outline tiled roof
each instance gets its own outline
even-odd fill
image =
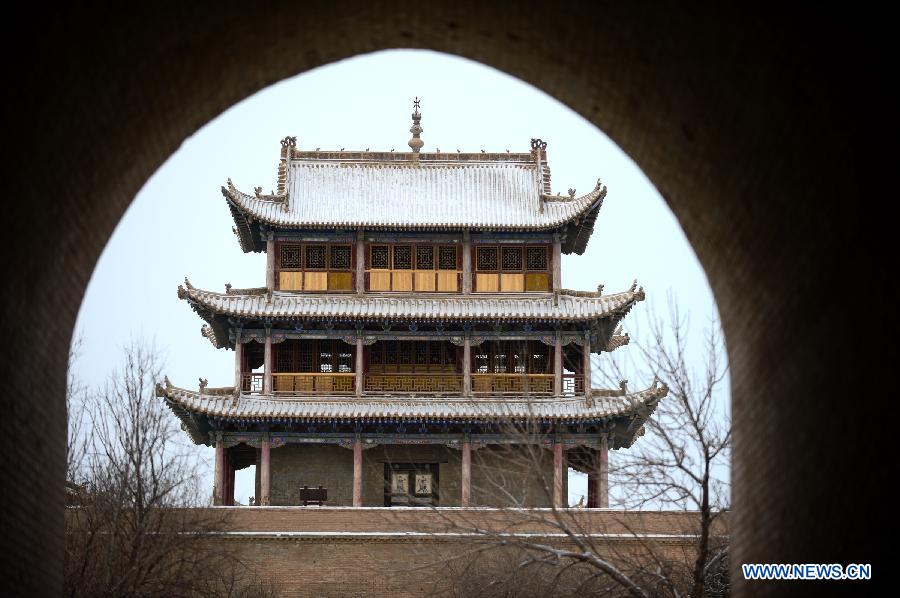
[[[166,384],[158,386],[156,394],[165,398],[171,407],[193,413],[224,419],[280,420],[343,419],[412,419],[490,420],[508,418],[520,419],[533,418],[544,420],[590,420],[630,415],[650,416],[658,401],[668,393],[667,386],[655,383],[649,388],[635,393],[610,395],[607,390],[587,401],[583,398],[512,398],[478,399],[455,397],[376,397],[348,398],[344,396],[330,397],[301,397],[281,398],[272,396],[207,394],[175,387],[166,380]]]
[[[194,307],[217,314],[236,317],[262,317],[287,319],[376,318],[459,321],[484,319],[513,320],[585,321],[626,313],[634,303],[644,299],[644,290],[633,285],[628,291],[609,295],[578,291],[562,291],[557,294],[514,294],[424,295],[346,294],[303,294],[274,291],[270,297],[264,292],[235,294],[233,289],[226,294],[194,288],[186,279],[185,286],[178,286],[178,297],[189,301]]]
[[[242,247],[245,251],[262,250],[254,236],[254,225],[262,223],[277,227],[395,229],[551,230],[570,223],[579,222],[572,236],[579,237],[577,245],[586,244],[591,230],[581,233],[581,222],[597,212],[607,191],[600,181],[587,193],[577,197],[573,188],[568,195],[550,195],[549,173],[542,150],[527,154],[392,153],[378,152],[302,152],[293,150],[283,186],[285,193],[277,195],[249,194],[238,191],[230,181],[222,191],[232,209]],[[593,229],[593,219],[587,228]]]

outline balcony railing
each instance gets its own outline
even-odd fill
[[[363,381],[363,391],[367,394],[462,394],[464,381],[463,374],[421,373],[364,374]],[[509,395],[554,396],[554,374],[483,374],[473,373],[471,377],[472,393],[477,396],[505,396]],[[355,394],[355,373],[272,373],[274,394],[288,395],[307,394]],[[563,374],[562,379],[562,396],[579,396],[584,394],[584,376],[577,374]],[[259,373],[242,374],[242,391],[247,394],[259,394],[263,392],[263,374]]]
[[[355,394],[355,373],[272,373],[275,394]]]
[[[554,392],[554,374],[500,374],[492,373],[490,374],[472,374],[472,392],[476,395],[541,395],[552,396]]]
[[[461,393],[463,389],[463,374],[409,373],[391,373],[389,374],[367,374],[364,378],[364,391],[368,393],[418,393],[422,394],[435,393]]]
[[[584,376],[579,374],[563,374],[562,379],[562,396],[579,396],[585,394],[584,385]]]
[[[242,392],[249,394],[259,394],[263,392],[264,384],[264,375],[261,373],[250,373],[242,375],[242,384],[241,388]]]

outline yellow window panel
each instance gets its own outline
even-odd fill
[[[279,272],[279,289],[287,291],[298,290],[302,290],[302,272]]]
[[[413,282],[412,272],[408,271],[403,272],[401,271],[392,271],[392,284],[391,291],[413,291],[412,281]]]
[[[458,276],[456,271],[439,271],[437,274],[437,290],[440,292],[458,292]]]
[[[327,272],[306,272],[304,276],[304,290],[309,291],[323,291],[328,289],[327,284]]]
[[[525,291],[531,292],[538,291],[549,291],[549,275],[541,273],[527,273],[525,276]]]
[[[435,291],[435,273],[432,271],[417,271],[415,274],[415,290],[422,292],[431,292]]]
[[[503,292],[520,292],[524,291],[524,274],[501,274],[500,289]]]
[[[390,291],[390,285],[391,273],[388,271],[371,271],[369,274],[369,291]]]
[[[477,292],[495,292],[499,291],[499,274],[488,274],[476,273],[476,288]]]
[[[348,291],[353,290],[353,275],[349,272],[328,272],[328,289],[335,291]]]

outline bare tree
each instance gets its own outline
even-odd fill
[[[509,505],[492,512],[434,509],[441,531],[460,535],[462,549],[449,550],[439,563],[423,563],[423,568],[441,572],[435,589],[450,595],[538,595],[722,596],[728,594],[728,542],[726,522],[721,517],[728,510],[731,436],[726,392],[727,372],[719,323],[714,320],[706,332],[704,351],[692,362],[688,349],[688,324],[670,298],[670,319],[666,322],[651,314],[649,343],[638,343],[630,363],[604,355],[595,360],[596,377],[606,379],[604,386],[625,386],[627,376],[663,383],[669,391],[645,425],[642,435],[631,448],[611,452],[609,475],[613,504],[624,510],[605,512],[601,529],[586,509],[524,508],[527,504],[553,504],[552,468],[548,468],[548,431],[533,423],[504,422],[504,434],[515,443],[492,448],[487,459],[478,461],[483,449],[473,453],[473,466],[482,469],[480,495],[490,497],[493,504]],[[674,511],[664,524],[652,522],[661,510]],[[661,527],[666,533],[647,533]],[[703,361],[699,371],[691,364]]]
[[[98,391],[85,390],[70,371],[70,394],[69,488],[78,495],[67,512],[65,585],[68,596],[218,596],[267,595],[256,580],[230,552],[213,543],[214,534],[227,524],[226,513],[197,508],[204,503],[200,489],[200,463],[183,441],[163,403],[155,398],[155,384],[162,378],[155,350],[135,341],[123,351],[123,365]]]

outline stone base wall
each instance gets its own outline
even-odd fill
[[[476,546],[479,538],[466,536],[465,529],[473,528],[545,533],[542,542],[566,543],[558,535],[560,530],[540,521],[542,512],[546,521],[553,519],[551,510],[514,511],[497,509],[361,508],[305,507],[218,507],[230,511],[228,529],[211,541],[241,559],[256,575],[273,582],[284,596],[418,596],[451,590],[450,595],[479,595],[479,584],[486,584],[492,571],[498,580],[515,572],[515,552],[502,547],[480,555],[476,573],[459,574],[466,560],[453,560]],[[612,559],[638,554],[651,542],[654,551],[668,559],[690,562],[698,517],[697,513],[636,513],[605,510],[565,510],[563,517],[572,517],[572,525],[589,533],[609,536],[594,541],[599,553]],[[538,584],[548,582],[540,577],[522,584],[535,590],[528,595],[542,595]],[[719,519],[716,533],[726,532],[723,519]],[[591,571],[575,569],[574,575],[587,575]],[[448,537],[448,532],[456,533],[458,537]]]
[[[488,446],[472,452],[472,506],[511,506],[546,507],[552,504],[553,453],[545,448]],[[304,485],[314,488],[320,485],[328,489],[327,506],[352,506],[353,451],[336,445],[316,444],[290,444],[271,450],[271,505],[276,506],[299,505],[299,489]],[[439,506],[459,506],[461,498],[461,452],[441,445],[382,445],[363,451],[363,505],[375,507],[384,506],[385,463],[437,463],[439,467],[437,481]],[[260,494],[257,474],[256,496]],[[567,478],[564,474],[564,497]]]

